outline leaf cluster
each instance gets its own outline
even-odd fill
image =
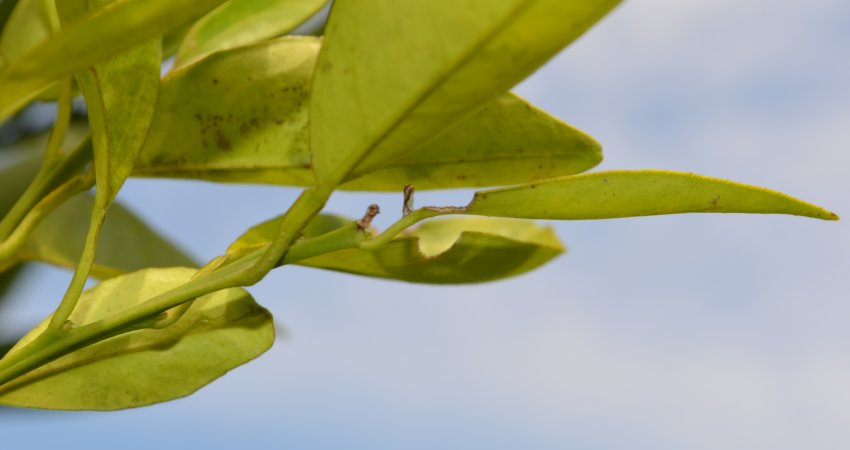
[[[551,229],[532,219],[583,220],[688,213],[789,214],[831,220],[838,217],[824,209],[771,190],[698,175],[657,170],[587,172],[602,161],[601,147],[593,138],[528,103],[509,90],[612,11],[620,0],[434,0],[415,2],[388,0],[336,0],[320,36],[293,35],[293,31],[327,4],[325,0],[4,0],[0,5],[0,120],[16,122],[18,113],[35,101],[55,101],[59,108],[51,131],[16,142],[26,149],[17,162],[0,167],[0,296],[27,262],[46,263],[74,270],[74,276],[54,313],[18,341],[0,361],[0,404],[32,408],[113,410],[141,406],[185,396],[267,350],[274,341],[273,317],[244,290],[275,268],[291,264],[414,283],[453,284],[492,281],[535,270],[565,250]],[[296,201],[282,214],[249,229],[216,258],[200,266],[114,199],[130,176],[179,178],[234,183],[261,183],[304,188]],[[396,191],[405,195],[399,220],[381,233],[370,224],[380,208],[373,204],[362,218],[345,218],[322,211],[335,190]],[[414,189],[485,188],[463,205],[415,207]],[[82,96],[86,105],[85,119],[74,119],[73,100]],[[91,289],[83,290],[91,277],[102,280]],[[171,61],[170,69],[162,75],[163,61]]]

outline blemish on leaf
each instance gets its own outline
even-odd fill
[[[231,151],[232,147],[230,142],[224,133],[220,130],[216,130],[216,145],[221,149],[227,151]]]

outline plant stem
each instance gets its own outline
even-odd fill
[[[5,241],[29,212],[44,196],[58,185],[79,174],[81,170],[91,159],[92,155],[90,138],[86,138],[71,152],[59,162],[50,162],[46,160],[36,176],[15,204],[3,218],[0,222],[0,242]]]
[[[76,268],[71,282],[59,306],[52,316],[48,328],[50,330],[56,330],[64,327],[66,322],[75,308],[84,288],[92,267],[95,256],[97,243],[106,215],[106,208],[96,204],[92,207],[91,219],[83,250]]]
[[[66,78],[58,82],[58,109],[56,118],[54,122],[53,128],[49,137],[44,157],[46,163],[61,160],[63,155],[62,145],[65,139],[70,122],[72,110],[73,94],[73,84],[71,78]]]
[[[360,248],[367,250],[371,250],[385,244],[409,227],[418,222],[428,218],[444,215],[457,214],[463,214],[466,208],[458,207],[425,207],[410,212],[397,221],[375,238],[367,240],[360,244]]]
[[[93,185],[93,178],[86,176],[76,176],[55,189],[32,208],[9,237],[4,242],[0,243],[0,273],[18,262],[14,257],[17,252],[32,232],[44,218],[70,198],[77,194],[85,191]]]
[[[248,270],[244,273],[245,277],[242,285],[253,285],[265,276],[283,257],[300,232],[322,209],[333,191],[333,186],[318,186],[303,191],[282,218],[275,238],[257,262]]]
[[[47,330],[29,344],[0,360],[0,385],[77,349],[122,333],[144,327],[157,326],[150,319],[170,309],[203,295],[224,289],[256,283],[281,260],[300,231],[322,209],[333,188],[311,188],[304,191],[283,217],[275,240],[266,248],[258,250],[245,257],[199,276],[180,286],[108,318],[78,327],[66,327],[65,325],[78,301],[93,260],[97,236],[103,221],[105,209],[95,206],[83,253],[72,281],[61,304],[51,318]],[[327,241],[317,241],[322,248],[327,248]],[[304,255],[314,253],[307,251]]]
[[[215,266],[214,270],[201,273],[186,283],[106,319],[68,329],[60,328],[68,316],[58,322],[59,328],[51,328],[24,347],[13,352],[0,361],[0,386],[34,369],[50,362],[75,350],[123,333],[139,329],[169,325],[177,320],[169,316],[161,319],[160,314],[206,294],[220,290],[244,285],[256,276],[258,268],[264,270],[270,258],[282,251],[282,256],[273,260],[271,266],[289,264],[318,255],[349,248],[372,249],[388,241],[414,223],[434,216],[463,213],[464,208],[439,208],[427,207],[412,212],[395,223],[379,236],[372,238],[354,223],[317,237],[289,244],[296,235],[323,206],[327,196],[319,203],[314,203],[327,194],[307,189],[298,199],[283,218],[276,240],[268,246],[259,248],[237,260]]]

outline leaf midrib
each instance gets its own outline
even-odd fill
[[[399,116],[365,149],[351,165],[347,173],[342,175],[343,180],[377,147],[393,133],[412,113],[421,104],[442,86],[456,73],[466,65],[482,49],[503,31],[509,28],[508,24],[512,23],[520,17],[522,12],[539,0],[527,0],[514,8],[505,18],[497,23],[490,32],[485,34],[480,41],[474,45],[453,65],[448,68],[442,75],[437,77],[435,82],[423,91],[421,95],[415,97],[409,106],[403,110]],[[420,146],[409,148],[406,152],[412,152]],[[432,137],[437,137],[444,129]],[[469,108],[470,112],[474,112],[474,108]]]

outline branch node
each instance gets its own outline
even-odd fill
[[[414,192],[415,190],[413,186],[408,184],[409,185],[405,185],[403,192],[404,193],[403,208],[403,218],[410,214],[413,210],[414,206]]]
[[[365,231],[367,229],[371,226],[371,223],[375,216],[380,213],[380,207],[376,204],[371,204],[367,209],[363,217],[355,222],[360,229]]]

